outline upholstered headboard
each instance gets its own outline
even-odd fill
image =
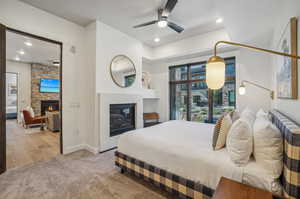
[[[300,126],[295,122],[283,114],[276,110],[272,110],[270,113],[273,123],[278,127],[281,132],[284,139],[284,151],[283,160],[284,166],[282,178],[282,183],[284,191],[284,196],[293,199],[300,198]]]

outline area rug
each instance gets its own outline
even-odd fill
[[[127,174],[121,174],[118,168],[114,167],[114,151],[107,152],[103,154],[94,155],[86,151],[81,151],[65,156],[59,156],[49,161],[14,169],[9,170],[0,176],[0,198],[7,199],[170,199],[174,197],[168,193],[164,192],[149,184],[139,179]]]

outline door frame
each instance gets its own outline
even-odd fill
[[[5,111],[6,91],[5,86],[6,80],[5,76],[6,72],[6,32],[10,32],[18,34],[24,36],[29,37],[43,41],[59,45],[60,47],[60,103],[60,124],[61,122],[60,129],[60,153],[63,154],[63,119],[62,121],[63,115],[63,90],[62,92],[63,84],[63,44],[62,42],[50,39],[40,36],[22,31],[13,28],[7,27],[1,24],[0,25],[0,174],[6,171],[6,126]]]
[[[6,111],[6,28],[4,25],[0,24],[0,174],[6,171],[6,117],[5,113]]]

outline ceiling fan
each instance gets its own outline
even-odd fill
[[[162,8],[158,9],[158,18],[159,19],[148,22],[134,26],[134,28],[138,28],[147,26],[151,25],[156,24],[160,27],[163,28],[167,26],[172,29],[178,33],[180,33],[185,29],[178,25],[168,20],[168,17],[170,13],[171,13],[178,1],[179,0],[168,0],[166,4],[165,8]]]

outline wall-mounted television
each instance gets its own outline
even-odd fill
[[[43,93],[56,93],[60,92],[60,81],[56,79],[49,79],[43,78],[41,79],[40,80],[40,92]]]

